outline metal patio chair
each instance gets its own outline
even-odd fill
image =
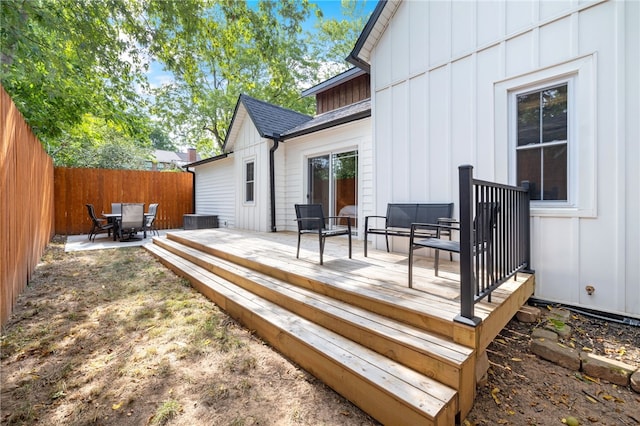
[[[157,235],[159,235],[158,231],[155,225],[155,221],[159,204],[157,203],[153,203],[149,205],[149,211],[145,215],[145,226],[147,232],[148,230],[151,234],[155,233]]]
[[[298,241],[296,258],[299,258],[301,236],[304,234],[317,234],[319,242],[320,264],[323,265],[323,255],[326,238],[334,236],[347,235],[349,247],[349,258],[352,258],[351,221],[351,217],[328,216],[324,217],[323,209],[321,204],[295,204],[296,218],[298,225]],[[342,220],[346,219],[347,223],[346,227],[344,226],[331,225],[331,221]]]
[[[95,237],[98,233],[105,232],[110,236],[112,231],[114,227],[112,223],[108,223],[105,219],[97,218],[94,208],[93,204],[86,204],[87,209],[89,215],[92,222],[92,228],[88,236],[89,240],[95,241]]]
[[[146,238],[146,232],[144,210],[144,203],[122,203],[122,213],[121,217],[118,221],[118,235],[121,241],[135,239],[137,232],[142,231],[144,234],[144,238]]]
[[[409,266],[409,287],[412,287],[413,281],[412,273],[413,265],[413,254],[416,249],[425,248],[431,248],[435,250],[435,258],[434,262],[435,276],[438,276],[439,264],[439,250],[447,251],[451,253],[460,253],[460,242],[441,239],[441,230],[447,230],[450,232],[454,230],[460,231],[458,227],[450,225],[438,224],[431,224],[413,223],[411,229],[408,264]],[[473,250],[474,254],[486,253],[487,259],[486,265],[490,270],[492,266],[491,255],[491,249],[493,244],[494,232],[497,222],[497,217],[500,209],[498,203],[478,203],[477,210],[473,223]],[[437,232],[435,238],[422,238],[417,240],[414,238],[416,230],[422,227],[436,228]],[[493,271],[489,270],[489,276]]]

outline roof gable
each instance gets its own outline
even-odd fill
[[[238,100],[231,123],[228,130],[224,145],[224,151],[232,144],[246,116],[249,116],[253,124],[262,138],[272,138],[281,134],[287,130],[298,126],[303,123],[312,119],[312,117],[298,112],[281,107],[241,94]]]
[[[347,58],[347,61],[361,69],[368,72],[370,71],[370,61],[371,53],[401,3],[401,0],[380,0],[369,19],[358,39],[352,51]]]

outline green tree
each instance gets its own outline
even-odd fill
[[[1,0],[0,5],[0,41],[2,49],[1,73],[2,83],[37,136],[43,141],[55,146],[57,138],[81,122],[84,114],[91,114],[119,124],[133,135],[147,127],[140,124],[140,117],[146,117],[144,111],[145,103],[136,90],[146,84],[144,61],[139,49],[126,39],[141,34],[136,30],[133,35],[126,34],[125,28],[142,28],[127,24],[135,21],[136,10],[131,6],[133,2],[100,0],[87,1],[69,0]]]
[[[366,0],[341,0],[343,19],[325,18],[319,10],[315,33],[309,35],[307,42],[317,61],[322,65],[317,74],[316,84],[352,67],[346,60],[352,50],[359,35],[366,23],[369,15],[365,13]]]
[[[168,135],[164,130],[157,126],[150,131],[149,136],[151,143],[155,149],[171,151],[176,151],[177,149],[175,145],[172,141]]]
[[[112,122],[108,122],[87,114],[82,117],[82,121],[69,132],[63,132],[58,141],[57,150],[53,156],[55,164],[61,166],[118,169],[142,169],[146,160],[151,158],[152,145],[149,139],[144,144],[127,134],[123,129]]]
[[[0,74],[3,85],[57,164],[76,165],[85,162],[89,148],[94,153],[105,152],[103,157],[116,158],[115,153],[105,151],[105,142],[87,139],[91,133],[82,131],[87,116],[100,120],[107,128],[117,131],[113,140],[141,151],[148,149],[150,140],[157,146],[171,146],[161,132],[175,140],[197,147],[202,154],[214,154],[220,151],[238,96],[242,93],[302,112],[313,113],[313,99],[299,97],[302,88],[319,81],[318,73],[323,63],[338,55],[344,58],[345,46],[352,46],[357,34],[352,29],[338,30],[343,27],[361,27],[360,23],[336,22],[321,27],[322,36],[316,42],[338,36],[348,39],[321,53],[320,44],[311,45],[301,26],[312,13],[319,13],[317,7],[307,0],[292,0],[247,2],[232,0],[1,0],[0,5],[0,42],[2,50]],[[151,60],[156,61],[175,77],[174,83],[151,89],[147,74]],[[357,14],[357,3],[348,3]],[[133,151],[129,158],[138,157]],[[125,166],[126,160],[116,162]]]
[[[223,1],[210,3],[184,23],[177,14],[164,11],[157,19],[172,18],[159,24],[162,35],[152,47],[153,53],[175,77],[175,83],[161,87],[155,93],[157,101],[153,111],[155,115],[162,116],[166,124],[184,140],[206,153],[214,154],[220,152],[228,125],[239,95],[242,93],[289,108],[308,113],[313,112],[313,99],[300,99],[301,82],[309,80],[319,65],[312,59],[304,41],[302,25],[314,8],[307,0],[284,0],[279,2],[263,1],[252,7],[242,1]],[[182,56],[177,52],[190,52]]]

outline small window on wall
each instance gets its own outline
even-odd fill
[[[532,91],[515,94],[517,120],[516,141],[516,156],[517,182],[529,181],[531,189],[531,199],[542,201],[568,201],[568,175],[569,171],[568,144],[569,123],[568,84],[564,83]]]
[[[254,202],[254,196],[255,174],[255,165],[254,161],[250,161],[245,163],[245,202],[250,203]]]

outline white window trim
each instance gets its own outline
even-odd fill
[[[511,184],[519,184],[516,180],[516,121],[517,113],[514,103],[516,93],[517,94],[568,82],[568,169],[568,201],[531,201],[531,216],[584,217],[596,217],[597,209],[596,130],[596,68],[597,57],[595,53],[529,73],[509,78],[495,83],[494,90],[496,164],[505,164],[508,168],[508,179]]]
[[[520,182],[516,182],[517,172],[517,96],[525,93],[536,92],[549,88],[563,85],[567,85],[567,140],[563,141],[567,147],[567,200],[531,200],[531,206],[533,209],[566,208],[575,208],[577,195],[575,190],[576,174],[576,146],[578,142],[575,137],[577,133],[574,129],[575,121],[575,113],[576,109],[574,92],[575,88],[575,75],[571,75],[556,80],[544,81],[544,82],[509,92],[509,181],[519,186]],[[550,146],[550,144],[546,143],[539,146]]]
[[[256,186],[257,166],[256,157],[252,157],[244,159],[243,163],[242,174],[243,196],[243,205],[248,206],[252,206],[256,204],[256,194],[257,196]],[[253,201],[247,201],[247,183],[248,183],[246,174],[247,172],[247,165],[253,163]]]

